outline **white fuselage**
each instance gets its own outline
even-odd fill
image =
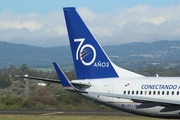
[[[179,100],[180,96],[179,92],[180,88],[180,78],[170,77],[146,77],[142,75],[129,71],[119,67],[112,62],[96,39],[82,20],[78,13],[74,7],[68,7],[64,8],[63,7],[69,38],[76,74],[78,80],[74,80],[70,82],[63,73],[56,63],[54,63],[55,68],[58,75],[64,88],[68,90],[75,91],[80,94],[94,101],[117,109],[133,113],[138,114],[149,116],[160,117],[169,117],[171,118],[176,117],[180,117],[180,104]],[[94,79],[98,77],[100,79]]]
[[[104,79],[82,80],[75,80],[70,82],[75,83],[82,83],[89,84],[92,86],[86,89],[82,88],[81,89],[87,92],[97,92],[97,91],[102,93],[117,94],[126,95],[146,97],[154,99],[164,99],[168,101],[175,100],[179,100],[180,98],[180,78],[176,77],[137,77],[133,78],[108,78]],[[161,100],[160,103],[150,102],[135,102],[130,99],[125,99],[113,97],[109,97],[94,95],[83,93],[81,94],[86,97],[87,97],[96,102],[121,110],[137,114],[149,116],[160,117],[180,117],[180,106],[176,105],[166,104],[160,104]]]

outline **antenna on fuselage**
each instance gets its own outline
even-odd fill
[[[157,75],[156,73],[156,77],[159,77],[158,73]]]

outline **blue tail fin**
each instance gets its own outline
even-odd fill
[[[71,48],[72,53],[75,67],[76,73],[77,78],[80,79],[102,78],[113,77],[118,77],[117,73],[116,72],[112,66],[109,60],[105,54],[104,53],[102,49],[97,42],[84,23],[76,11],[75,8],[64,8],[64,13],[66,21],[67,28],[70,42]]]
[[[64,8],[65,22],[66,20],[67,29],[70,43],[73,59],[75,68],[77,79],[85,79],[102,78],[119,77],[119,73],[117,73],[116,66],[112,63],[99,44],[88,29],[84,22],[83,22],[81,18],[77,12],[75,8],[71,7],[67,7],[69,8]]]

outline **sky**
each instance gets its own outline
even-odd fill
[[[56,46],[69,45],[68,37],[63,13],[63,7],[76,7],[76,9],[92,33],[99,42],[103,45],[114,45],[135,42],[150,42],[162,40],[180,40],[180,0],[0,0],[0,41],[4,41],[12,43],[20,44],[24,44],[43,47],[52,47]]]

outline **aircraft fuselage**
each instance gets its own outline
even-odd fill
[[[87,92],[91,92],[97,91],[102,93],[126,95],[132,96],[147,97],[150,99],[165,99],[169,101],[174,100],[172,101],[177,100],[177,102],[180,98],[180,82],[178,77],[142,77],[138,78],[109,78],[105,79],[87,80],[75,80],[71,82],[74,83],[80,83],[89,84],[92,86],[88,88],[79,88],[83,91]],[[120,110],[136,114],[155,117],[180,117],[180,106],[175,105],[171,104],[158,103],[142,101],[141,102],[134,100],[115,97],[109,97],[98,95],[94,95],[83,93],[81,94],[86,97],[87,97],[95,102],[109,106],[114,108]]]

